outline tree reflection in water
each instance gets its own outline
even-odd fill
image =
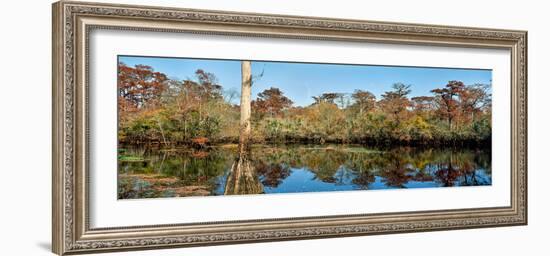
[[[259,194],[263,192],[263,188],[262,184],[259,179],[255,168],[249,159],[249,154],[242,154],[235,160],[227,177],[224,192],[225,195],[232,195],[255,194]]]
[[[289,166],[285,164],[273,164],[267,163],[263,161],[258,161],[256,164],[257,175],[261,177],[261,183],[265,186],[273,188],[277,187],[291,174],[291,170]]]
[[[182,196],[228,195],[301,192],[362,190],[375,189],[491,185],[491,150],[481,149],[432,148],[428,149],[405,147],[398,147],[386,149],[365,148],[360,146],[340,145],[316,146],[310,145],[291,146],[252,146],[251,151],[244,156],[235,159],[238,150],[224,147],[213,147],[202,151],[186,150],[165,151],[130,148],[126,149],[125,154],[133,157],[119,161],[119,198],[169,197]]]

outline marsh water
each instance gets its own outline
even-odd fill
[[[245,163],[237,161],[237,145],[222,145],[199,149],[184,148],[168,149],[128,146],[120,147],[118,161],[118,199],[170,197],[201,196],[239,194],[259,194],[364,190],[429,188],[455,186],[470,186],[491,185],[491,152],[487,149],[398,147],[384,148],[372,148],[355,145],[254,145]],[[246,166],[244,174],[234,171],[241,164]]]

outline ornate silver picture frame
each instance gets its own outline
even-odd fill
[[[53,228],[52,243],[53,251],[59,255],[94,252],[243,243],[351,236],[520,225],[527,225],[527,31],[520,31],[352,20],[199,10],[62,1],[53,4],[53,163]],[[504,49],[510,52],[510,160],[510,205],[478,208],[391,212],[338,215],[304,216],[297,217],[168,224],[95,228],[90,225],[91,202],[90,193],[90,136],[89,99],[90,33],[96,30],[133,31],[158,32],[159,38],[165,33],[188,33],[202,35],[222,35],[269,39],[271,38],[407,45],[458,47],[482,49]]]

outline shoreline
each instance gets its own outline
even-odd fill
[[[356,147],[384,149],[397,148],[440,149],[457,149],[461,148],[472,149],[491,150],[492,146],[491,143],[481,143],[447,144],[443,143],[433,144],[420,143],[416,144],[412,143],[406,144],[382,143],[378,144],[346,143],[335,143],[331,142],[321,143],[309,142],[311,143],[281,142],[274,141],[270,142],[251,142],[251,147],[302,147],[312,146],[320,148]],[[165,150],[174,149],[172,150],[183,149],[204,150],[217,149],[221,149],[225,148],[229,149],[238,147],[238,143],[229,142],[221,143],[213,143],[199,147],[195,146],[190,143],[173,143],[167,144],[155,142],[150,142],[146,143],[119,143],[117,149],[123,149],[130,146],[134,148],[138,147],[153,148]]]

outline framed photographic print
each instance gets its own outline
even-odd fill
[[[304,17],[61,1],[53,6],[53,252],[60,254],[223,244],[503,226],[527,224],[527,32],[519,31]]]

